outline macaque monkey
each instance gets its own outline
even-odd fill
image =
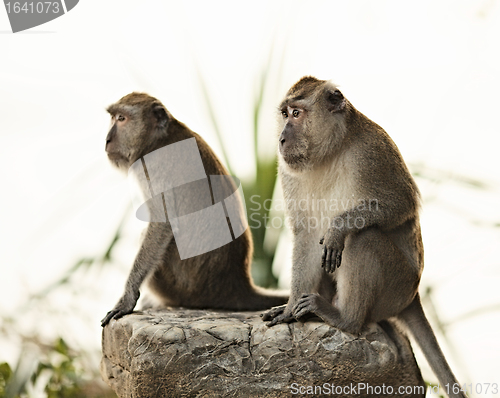
[[[144,175],[142,189],[153,197],[146,203],[151,214],[156,217],[159,209],[162,217],[149,222],[142,245],[136,258],[126,284],[124,293],[116,305],[102,320],[102,326],[133,311],[140,294],[139,289],[145,280],[162,305],[232,310],[261,310],[285,303],[289,297],[254,286],[250,273],[250,268],[253,248],[250,230],[234,224],[234,214],[242,211],[241,197],[232,195],[233,208],[229,209],[228,201],[224,199],[223,219],[230,242],[215,249],[193,256],[181,258],[179,243],[189,243],[189,236],[174,235],[181,216],[174,221],[173,217],[192,214],[210,207],[214,209],[224,198],[216,190],[214,178],[221,177],[229,187],[229,195],[236,191],[233,181],[226,177],[228,173],[209,146],[202,138],[172,116],[160,101],[144,93],[131,93],[107,108],[111,118],[111,128],[106,138],[106,152],[112,163],[122,170],[137,170]],[[159,180],[172,181],[180,178],[174,166],[184,160],[187,170],[181,172],[187,174],[202,169],[202,174],[189,183],[172,187],[164,192],[155,188]],[[200,235],[193,247],[197,250],[201,240],[219,239],[222,232],[203,217],[197,217],[192,230]],[[151,161],[162,149],[191,142],[198,158],[185,160],[185,154],[171,151],[169,156],[156,156],[156,163]],[[191,167],[197,160],[199,168]]]
[[[290,322],[315,314],[329,324],[346,332],[358,334],[367,322],[377,322],[395,317],[409,330],[421,348],[441,384],[459,385],[445,359],[421,306],[418,288],[423,267],[423,248],[419,221],[420,193],[396,145],[382,128],[355,109],[333,83],[304,76],[289,90],[280,106],[281,132],[279,138],[279,173],[287,206],[287,214],[293,235],[293,257],[291,291],[288,305],[271,309],[262,317],[270,326],[284,322]],[[449,397],[466,397],[460,392]]]

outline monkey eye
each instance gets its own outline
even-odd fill
[[[121,121],[119,122],[125,121],[125,117],[122,115],[118,115],[116,118],[116,120]]]
[[[285,111],[287,110],[282,110],[281,113],[284,118],[287,118],[288,116],[287,112]]]
[[[296,109],[292,112],[293,117],[297,118],[298,117],[300,112]]]

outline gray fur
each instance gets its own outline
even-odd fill
[[[291,294],[288,305],[274,308],[263,316],[270,326],[283,322],[290,322],[314,314],[329,324],[349,333],[359,334],[365,324],[396,317],[405,324],[418,342],[442,385],[457,383],[440,349],[422,310],[418,292],[418,287],[423,267],[423,248],[419,221],[420,193],[395,144],[383,129],[355,109],[332,83],[305,76],[290,89],[281,105],[282,129],[279,139],[279,171],[294,239]],[[297,202],[306,199],[310,200],[306,206],[297,206]],[[466,397],[462,392],[449,397]]]

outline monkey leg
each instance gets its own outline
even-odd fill
[[[317,234],[312,234],[305,230],[303,230],[296,235],[294,241],[292,271],[292,284],[288,304],[284,307],[277,307],[272,309],[263,315],[263,320],[268,321],[267,326],[272,326],[279,323],[296,321],[296,317],[291,313],[303,293],[325,292],[325,295],[333,296],[333,287],[330,278],[330,283],[325,283],[323,280],[327,275],[321,267],[321,248]]]
[[[319,316],[327,323],[344,331],[352,333],[359,333],[364,324],[372,321],[377,322],[396,315],[404,309],[412,300],[416,293],[419,280],[419,271],[385,233],[377,228],[370,228],[359,233],[348,236],[342,258],[342,267],[338,269],[336,274],[337,288],[337,295],[332,300],[319,294],[303,294],[294,307],[292,312],[295,317],[299,318],[309,313],[313,313]]]
[[[330,276],[326,272],[321,279],[320,285],[318,289],[319,294],[311,294],[319,297],[329,305],[327,301],[332,301],[336,293],[336,282],[332,280]],[[271,321],[278,317],[284,313],[288,305],[282,305],[280,306],[274,307],[267,312],[261,315],[263,321]],[[297,319],[294,315],[288,316],[284,315],[283,320],[278,319],[275,323],[287,322],[291,322]],[[301,301],[303,297],[307,295],[305,292],[298,301]],[[328,298],[323,300],[323,297]]]

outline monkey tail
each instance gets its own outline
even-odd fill
[[[240,310],[245,310],[254,311],[270,309],[272,307],[287,304],[289,296],[287,292],[280,291],[276,290],[270,290],[259,287],[254,285],[251,292],[251,297],[246,296],[241,304],[243,308]]]
[[[437,377],[443,389],[449,391],[448,396],[451,398],[468,398],[460,389],[458,393],[453,392],[457,388],[462,389],[448,364],[440,347],[433,331],[423,311],[423,310],[418,292],[417,295],[409,306],[398,315],[398,319],[400,319],[417,342],[425,356],[430,366]]]

